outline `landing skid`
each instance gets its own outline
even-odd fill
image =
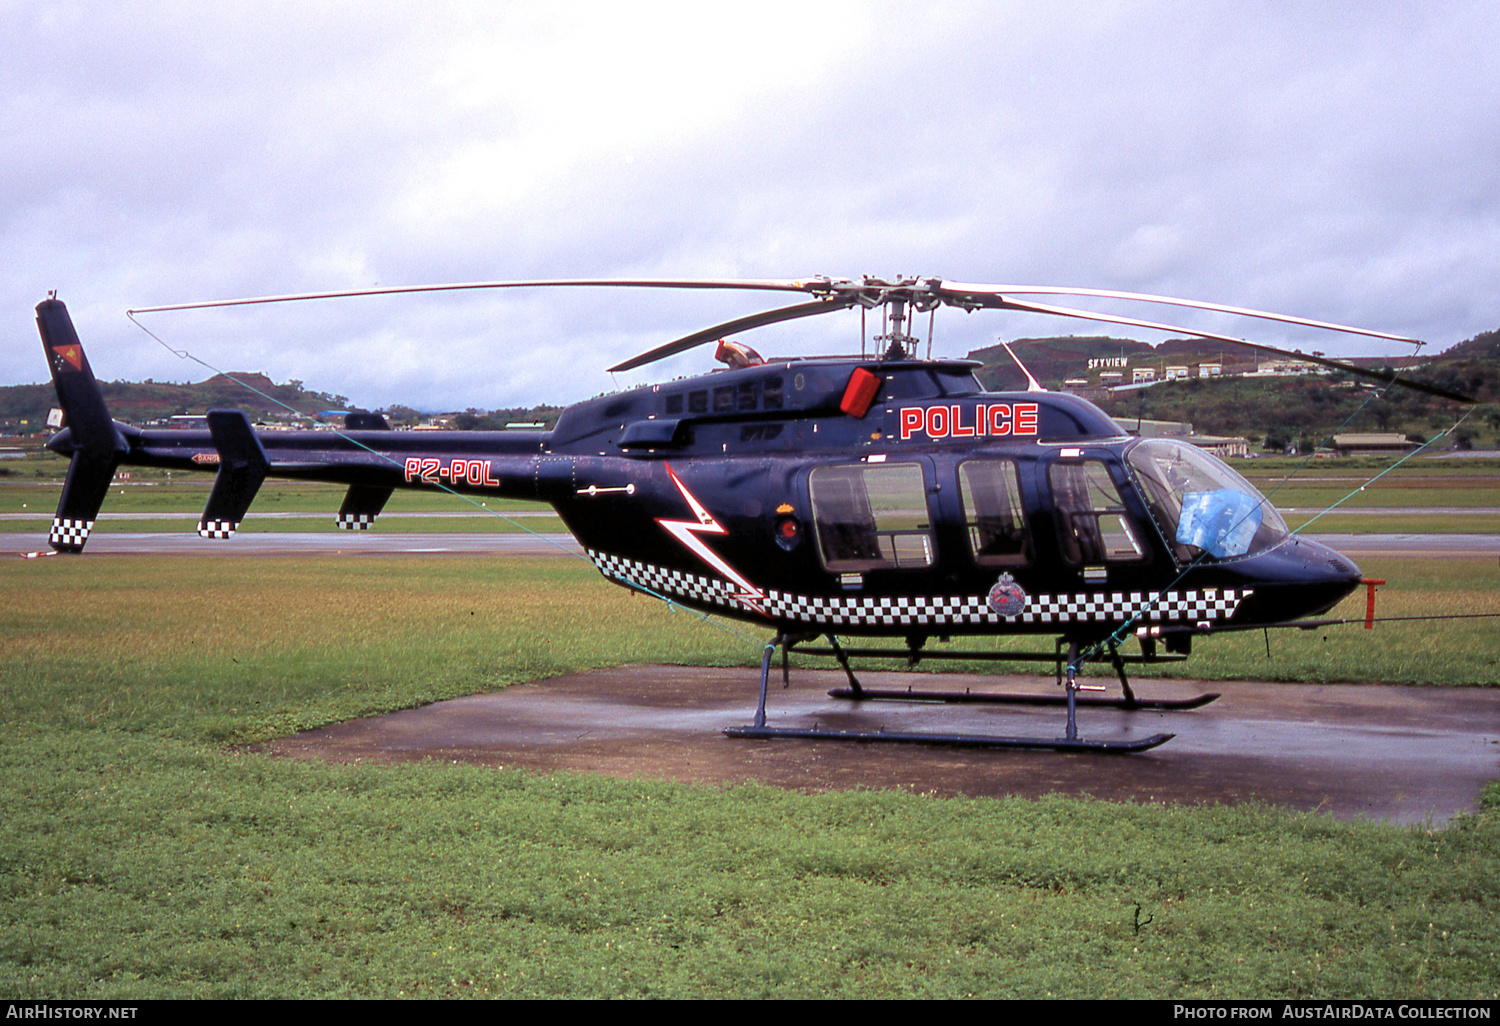
[[[1122,654],[1114,643],[1109,643],[1107,660],[1116,671],[1123,694],[1122,698],[1051,695],[1023,695],[963,692],[920,692],[909,688],[904,691],[864,688],[854,675],[847,658],[852,655],[886,658],[905,658],[912,667],[922,658],[958,661],[1050,661],[1056,664],[1058,685],[1064,684],[1064,665],[1077,663],[1078,647],[1071,644],[1065,657],[1060,638],[1052,654],[1029,652],[986,653],[982,652],[923,652],[919,644],[905,649],[845,648],[830,634],[828,649],[798,648],[805,654],[834,656],[850,681],[850,687],[829,690],[830,697],[852,700],[935,702],[957,704],[1002,704],[1036,706],[1061,706],[1069,704],[1134,711],[1181,711],[1200,707],[1220,698],[1220,693],[1207,693],[1186,699],[1139,699],[1134,693],[1125,670],[1127,663],[1181,662],[1187,656],[1155,654],[1132,656]],[[1103,690],[1089,685],[1075,685],[1071,690]]]
[[[832,653],[837,657],[850,682],[850,689],[836,689],[829,694],[854,699],[891,699],[937,701],[1006,702],[1037,705],[1067,705],[1066,734],[1060,738],[1018,737],[978,734],[949,734],[838,730],[770,727],[766,721],[766,707],[772,659],[778,646],[783,652],[782,678],[787,681],[789,651],[797,640],[780,634],[765,647],[761,670],[759,701],[753,726],[725,729],[726,736],[738,738],[822,740],[934,744],[947,746],[1122,753],[1147,751],[1169,741],[1176,734],[1160,733],[1139,739],[1087,740],[1078,737],[1076,718],[1077,704],[1131,708],[1191,708],[1213,700],[1218,695],[1155,706],[1141,703],[1127,690],[1125,699],[1080,699],[1076,693],[1083,687],[1076,679],[1077,650],[1075,645],[1069,654],[1065,697],[985,695],[875,691],[861,687],[849,666],[847,655],[830,634]]]
[[[1066,696],[972,692],[945,692],[861,688],[832,688],[828,693],[831,697],[860,701],[897,701],[960,704],[1001,704],[1031,706],[1065,706],[1068,702]],[[1130,711],[1178,711],[1194,709],[1208,704],[1220,697],[1220,693],[1207,693],[1185,699],[1139,699],[1078,696],[1073,700],[1077,706],[1120,709]]]
[[[1030,749],[1046,749],[1060,751],[1085,751],[1107,753],[1129,753],[1145,751],[1161,745],[1174,737],[1174,733],[1161,733],[1137,740],[1113,740],[1093,741],[1076,738],[1070,739],[1021,738],[990,735],[946,735],[923,733],[869,732],[762,727],[727,728],[724,732],[729,737],[767,739],[793,739],[914,743],[963,747]]]

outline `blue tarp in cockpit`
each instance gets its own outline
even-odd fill
[[[1210,491],[1186,493],[1183,497],[1182,511],[1175,540],[1181,544],[1197,546],[1217,558],[1245,555],[1262,521],[1259,499],[1231,488]]]

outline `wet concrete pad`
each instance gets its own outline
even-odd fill
[[[817,741],[729,739],[721,730],[751,722],[759,677],[753,669],[648,666],[591,671],[332,726],[272,742],[265,748],[278,756],[331,760],[394,762],[429,759],[718,784],[756,782],[808,791],[892,787],[943,795],[1034,796],[1055,792],[1138,802],[1264,802],[1292,808],[1399,822],[1440,821],[1477,809],[1476,796],[1487,781],[1500,777],[1500,689],[1142,680],[1136,688],[1141,698],[1186,698],[1208,690],[1223,694],[1216,703],[1194,710],[1161,713],[1081,708],[1078,729],[1084,738],[1121,738],[1175,731],[1177,738],[1145,754],[1109,755]],[[856,703],[830,698],[826,691],[846,684],[841,673],[799,670],[786,690],[776,681],[768,707],[772,726],[1060,737],[1065,726],[1063,709],[908,703]],[[868,688],[1060,694],[1060,689],[1035,677],[932,674],[868,673],[860,676]]]

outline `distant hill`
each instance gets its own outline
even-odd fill
[[[300,380],[278,385],[261,372],[237,372],[231,375],[217,375],[197,384],[110,381],[99,384],[114,419],[140,425],[178,415],[203,413],[210,409],[242,409],[255,420],[288,414],[281,402],[304,414],[347,407],[347,397],[305,389]],[[46,384],[0,387],[0,429],[12,432],[43,430],[49,410],[58,404],[52,384]]]
[[[217,375],[195,385],[160,382],[100,382],[101,389],[112,416],[119,421],[142,426],[174,416],[201,414],[211,409],[241,409],[254,421],[272,421],[290,417],[286,407],[307,414],[352,408],[345,396],[308,389],[300,380],[278,385],[259,372],[236,372],[231,375]],[[0,433],[33,433],[46,431],[45,423],[49,410],[58,405],[51,383],[0,387]],[[515,422],[554,424],[561,407],[543,405],[527,408],[507,408],[487,411],[471,409],[441,418],[448,426],[461,430],[497,430]],[[395,427],[411,426],[434,419],[409,407],[394,405],[381,411]]]
[[[1454,361],[1475,359],[1490,360],[1500,360],[1500,329],[1493,331],[1482,333],[1439,354],[1439,358],[1446,361]]]
[[[1067,336],[1017,339],[1009,345],[1045,388],[1060,389],[1066,380],[1082,378],[1097,387],[1101,371],[1121,368],[1090,366],[1090,361],[1124,358],[1128,361],[1124,380],[1129,384],[1131,367],[1152,367],[1162,379],[1166,365],[1184,365],[1195,370],[1200,363],[1221,363],[1225,376],[1240,372],[1274,356],[1243,347],[1196,339],[1170,339],[1156,345],[1105,336]],[[1366,367],[1411,367],[1412,378],[1448,387],[1490,401],[1500,400],[1500,329],[1475,336],[1440,353],[1424,352],[1411,361],[1401,358],[1352,358],[1349,362]],[[968,358],[983,363],[978,376],[987,387],[1001,389],[1024,389],[1026,380],[1000,345],[970,351]]]
[[[1231,347],[1203,340],[1171,339],[1154,346],[1143,342],[1106,336],[1065,336],[1059,337],[1017,339],[1009,345],[1045,388],[1060,389],[1069,378],[1083,378],[1097,386],[1101,371],[1122,369],[1117,367],[1090,367],[1090,361],[1126,358],[1130,367],[1153,366],[1163,378],[1165,364],[1184,364],[1194,367],[1203,362],[1220,362],[1228,374],[1242,368],[1252,368],[1259,357],[1241,347]],[[971,351],[967,358],[981,361],[980,380],[988,388],[1006,390],[1026,388],[1025,378],[1000,345]],[[1125,380],[1129,382],[1130,370],[1125,368]]]
[[[1100,336],[1017,339],[1011,346],[1044,387],[1059,391],[1068,379],[1084,379],[1094,389],[1103,370],[1122,370],[1127,384],[1135,367],[1154,367],[1160,380],[1167,365],[1189,366],[1190,379],[1119,393],[1088,393],[1104,410],[1127,425],[1137,418],[1191,422],[1200,433],[1244,436],[1260,442],[1268,438],[1289,442],[1316,442],[1335,429],[1355,431],[1399,431],[1424,440],[1453,425],[1462,412],[1452,403],[1407,389],[1376,388],[1356,376],[1339,373],[1251,380],[1233,375],[1271,357],[1249,350],[1201,340],[1173,339],[1154,346],[1132,340]],[[1412,362],[1408,371],[1403,360],[1358,359],[1366,367],[1394,366],[1405,376],[1476,397],[1486,404],[1467,420],[1457,435],[1483,445],[1500,444],[1500,362],[1500,330],[1480,334],[1441,353]],[[978,373],[986,387],[1005,390],[1026,388],[1025,378],[999,345],[970,352],[969,357],[983,363]],[[1200,379],[1195,370],[1203,362],[1222,362],[1223,378]],[[1089,366],[1089,361],[1124,358],[1129,362],[1126,368]]]

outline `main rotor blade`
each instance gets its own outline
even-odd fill
[[[549,279],[545,280],[520,280],[399,286],[240,298],[157,306],[131,309],[126,313],[137,314],[366,296],[437,292],[533,288],[582,287],[654,288],[675,289],[817,292],[818,282],[797,280],[721,279]]]
[[[1421,345],[1419,340],[1383,332],[1271,312],[1158,295],[1099,289],[1050,286],[969,284],[943,281],[940,287],[941,291],[957,293],[967,297],[992,297],[1004,301],[1007,295],[1060,295],[1108,298],[1177,306],[1231,314]]]
[[[1383,382],[1397,384],[1417,391],[1466,404],[1479,402],[1475,398],[1411,379],[1386,370],[1367,369],[1348,363],[1293,351],[1229,336],[1190,328],[1018,300],[996,297],[995,308],[1044,313],[1149,328],[1244,346]]]
[[[1135,318],[1131,318],[1001,297],[996,297],[996,302],[986,304],[991,308],[1041,313],[1141,327],[1173,333],[1183,333],[1207,339],[1236,344],[1251,344],[1242,339],[1230,336]]]
[[[610,373],[634,369],[728,335],[779,322],[845,309],[853,305],[857,300],[852,297],[840,297],[789,306],[745,316],[698,331],[636,356],[609,369]]]

